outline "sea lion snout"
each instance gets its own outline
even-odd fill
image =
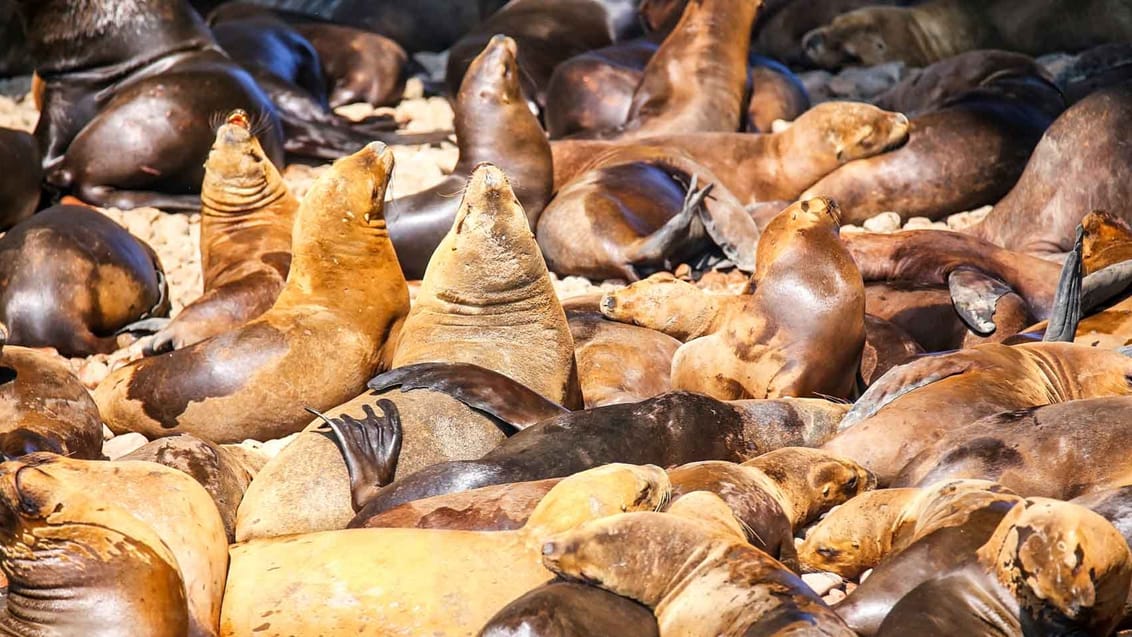
[[[605,294],[601,299],[599,304],[602,314],[608,316],[613,312],[617,304],[616,298],[609,294]]]

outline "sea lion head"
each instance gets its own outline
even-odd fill
[[[334,161],[330,169],[316,180],[304,198],[298,213],[294,243],[297,253],[301,241],[314,237],[318,238],[318,251],[320,260],[356,245],[358,228],[388,237],[383,211],[385,194],[394,165],[393,152],[382,142],[372,142],[357,152]]]
[[[835,201],[826,197],[815,197],[792,204],[773,218],[760,237],[757,253],[756,269],[752,279],[756,284],[768,275],[778,261],[790,268],[795,267],[797,259],[812,260],[813,256],[807,254],[809,244],[826,245],[839,244],[839,235],[841,211]],[[793,253],[793,258],[785,259],[789,253]]]
[[[839,15],[828,25],[812,30],[803,36],[802,45],[807,57],[818,66],[829,69],[835,69],[845,66],[873,66],[892,61],[903,61],[913,66],[923,66],[926,61],[913,35],[914,18],[912,13],[900,7],[875,6],[856,10]]]
[[[852,102],[825,102],[814,107],[799,117],[787,131],[792,136],[803,135],[808,151],[819,155],[832,157],[841,163],[875,156],[904,144],[908,139],[910,128],[909,119],[901,113],[884,110],[868,104]]]
[[[875,475],[855,462],[818,449],[799,447],[785,447],[759,456],[742,464],[760,470],[781,487],[784,495],[792,501],[782,503],[787,510],[793,509],[792,521],[796,528],[807,523],[822,513],[866,491],[874,489],[878,483]]]
[[[904,522],[906,513],[911,504],[921,493],[920,489],[904,488],[869,491],[847,501],[809,529],[802,544],[798,548],[798,559],[803,569],[834,572],[849,578],[856,577],[869,568],[874,567],[891,549],[892,538]]]
[[[599,310],[604,316],[613,320],[656,329],[671,316],[682,316],[692,314],[693,309],[703,305],[704,292],[694,285],[665,272],[660,272],[621,289],[605,293],[599,302]]]
[[[279,180],[278,172],[253,133],[251,120],[243,109],[235,109],[228,114],[225,121],[217,130],[214,142],[204,166],[206,171],[202,187],[202,197],[208,205],[218,198],[223,203],[229,199],[240,200],[260,193],[268,180]]]
[[[526,528],[537,529],[535,536],[538,541],[551,534],[574,528],[589,520],[625,512],[658,510],[666,504],[671,495],[671,484],[665,471],[653,465],[610,464],[581,472],[564,479],[547,493],[532,512]]]
[[[517,44],[512,38],[502,35],[494,35],[483,50],[470,64],[461,83],[456,102],[458,106],[457,114],[469,105],[486,108],[497,108],[501,105],[517,104],[527,108],[522,95],[519,66],[517,60]]]
[[[1132,578],[1132,561],[1126,541],[1116,528],[1101,516],[1079,505],[1046,498],[1027,498],[1008,512],[991,538],[978,552],[980,560],[993,569],[998,580],[1011,591],[1032,619],[1047,626],[1074,625],[1087,628],[1090,634],[1109,634],[1120,618]]]

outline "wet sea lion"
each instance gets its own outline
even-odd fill
[[[600,585],[604,589],[634,599],[655,611],[661,636],[774,635],[805,631],[825,635],[853,635],[838,617],[796,576],[780,563],[747,544],[734,526],[711,520],[731,513],[716,496],[709,496],[684,514],[638,512],[598,519],[549,538],[542,548],[543,561],[550,570],[566,577]],[[712,502],[723,509],[714,513],[703,510]],[[712,518],[690,517],[702,512]]]
[[[523,529],[512,531],[477,532],[424,529],[350,529],[244,543],[233,548],[221,623],[224,634],[250,634],[256,626],[266,635],[301,634],[313,628],[344,632],[377,626],[384,631],[411,634],[470,635],[507,604],[552,577],[539,560],[543,541],[553,534],[576,527],[585,521],[625,511],[654,510],[667,498],[670,483],[661,468],[650,466],[608,465],[567,478],[546,494]],[[342,599],[354,600],[346,604],[329,604],[309,591],[325,591],[333,588]],[[447,577],[458,564],[461,577]],[[295,586],[295,577],[300,571],[302,584]]]
[[[39,206],[43,174],[37,145],[34,137],[23,131],[0,127],[0,161],[5,167],[5,174],[0,180],[0,231],[8,229],[32,215]]]
[[[198,194],[203,175],[202,165],[212,136],[210,118],[238,107],[247,111],[263,128],[260,137],[268,156],[277,163],[282,161],[282,134],[271,104],[250,76],[220,52],[200,17],[186,3],[163,0],[133,0],[112,6],[94,2],[78,6],[64,0],[19,0],[19,7],[39,76],[44,80],[44,107],[36,131],[48,183],[93,204],[127,209],[147,205],[166,210],[195,210],[200,204]]]
[[[455,128],[460,159],[449,177],[430,189],[394,200],[389,207],[389,229],[406,278],[420,280],[434,251],[452,227],[461,201],[459,196],[473,170],[482,162],[491,162],[500,168],[515,185],[516,194],[532,229],[536,227],[540,213],[551,196],[552,162],[548,141],[537,119],[522,99],[516,58],[517,48],[513,40],[502,36],[492,39],[469,68],[455,100]]]
[[[375,142],[355,154],[339,160],[313,184],[300,206],[294,228],[291,268],[286,283],[274,305],[261,316],[236,329],[180,350],[139,360],[110,374],[93,393],[106,424],[114,431],[136,431],[152,437],[187,432],[217,443],[276,438],[300,430],[310,419],[303,407],[326,409],[356,396],[389,353],[382,351],[390,334],[408,312],[408,292],[382,217],[383,199],[393,165],[393,154],[383,143]],[[334,356],[326,356],[328,344],[333,343]]]
[[[1126,82],[1094,92],[1066,110],[1048,129],[1034,150],[1018,182],[995,206],[991,213],[980,223],[969,229],[972,234],[1014,250],[1038,254],[1065,252],[1072,247],[1076,226],[1084,215],[1093,210],[1104,210],[1128,221],[1127,201],[1132,194],[1132,149],[1116,141],[1108,132],[1125,128],[1132,120],[1132,82]],[[1062,150],[1066,148],[1078,149],[1069,162]]]
[[[217,635],[227,562],[227,544],[221,519],[210,496],[195,480],[176,470],[146,462],[109,462],[74,460],[44,452],[0,465],[0,515],[4,520],[0,548],[8,591],[0,618],[0,628],[15,634],[55,634],[118,635],[126,625],[132,634],[156,637],[172,635]]]
[[[401,101],[408,76],[408,56],[404,49],[393,40],[378,34],[345,25],[322,23],[293,24],[293,26],[317,51],[328,86],[328,105],[333,108],[362,101],[375,107],[392,106]]]
[[[652,612],[641,604],[599,588],[574,582],[554,581],[533,590],[514,600],[489,620],[479,633],[479,637],[588,637],[594,635],[618,635],[624,637],[658,637],[658,629]]]
[[[1044,342],[1007,346],[993,343],[922,359],[890,370],[864,393],[840,425],[840,433],[822,448],[856,461],[876,473],[881,485],[888,485],[916,455],[955,428],[996,413],[1086,398],[1126,395],[1132,390],[1125,376],[1132,371],[1132,359],[1112,351],[1104,351],[1070,343]]]
[[[95,460],[102,458],[102,428],[97,407],[85,388],[60,358],[42,352],[21,347],[5,346],[6,330],[0,323],[0,421],[3,425],[0,435],[0,457],[8,460],[36,451],[49,451],[74,458]]]
[[[20,223],[0,238],[0,322],[8,327],[8,344],[32,347],[55,347],[63,356],[73,357],[110,352],[118,348],[115,332],[138,319],[166,315],[170,307],[163,270],[155,252],[105,215],[84,206],[61,205],[49,208]]]
[[[265,155],[256,137],[252,133],[246,112],[234,111],[228,115],[226,124],[220,127],[205,165],[205,177],[201,189],[201,229],[200,246],[204,285],[203,294],[187,306],[157,333],[147,349],[147,354],[182,348],[238,327],[259,316],[270,308],[283,288],[290,265],[291,231],[299,204],[287,187],[277,169]]]
[[[602,297],[602,312],[609,318],[657,329],[685,342],[673,357],[672,386],[725,399],[830,396],[847,398],[854,388],[864,337],[864,292],[860,274],[838,238],[838,208],[832,200],[821,198],[795,203],[776,217],[760,236],[756,269],[748,285],[752,293],[730,296],[708,296],[694,286],[669,277],[648,279]],[[803,297],[819,289],[823,292],[809,302]]]
[[[654,463],[665,467],[703,460],[743,461],[781,446],[816,446],[834,431],[847,406],[820,400],[790,399],[726,403],[706,396],[684,392],[673,392],[637,403],[612,405],[558,416],[517,433],[478,460],[437,464],[400,478],[382,489],[358,514],[351,526],[402,503],[436,495],[455,492],[489,485],[566,476],[607,462]]]

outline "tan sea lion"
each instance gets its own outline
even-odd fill
[[[75,460],[44,452],[0,465],[0,516],[4,521],[0,539],[0,554],[8,588],[0,626],[13,634],[53,634],[120,635],[126,625],[130,634],[151,637],[175,635],[198,636],[217,635],[227,562],[224,527],[211,497],[195,480],[176,470],[146,462],[108,462]]]
[[[512,600],[553,577],[541,564],[540,550],[546,538],[593,519],[625,511],[654,510],[668,497],[669,483],[662,469],[652,466],[608,465],[566,478],[544,497],[522,530],[477,532],[424,529],[353,529],[250,542],[233,547],[221,623],[223,634],[243,635],[260,626],[263,636],[301,634],[314,630],[352,632],[374,628],[391,633],[449,635],[470,635]],[[342,604],[326,604],[325,592],[332,589]],[[459,568],[460,577],[451,577],[454,568]]]
[[[634,599],[654,610],[662,637],[685,637],[810,634],[848,636],[853,634],[844,624],[796,575],[761,551],[747,544],[729,508],[716,496],[700,492],[679,501],[685,503],[680,514],[639,512],[598,519],[549,538],[541,550],[546,567],[565,577],[599,585],[606,590]]]
[[[302,202],[294,229],[292,264],[285,287],[269,311],[239,328],[181,350],[144,359],[114,371],[93,393],[105,421],[114,432],[137,431],[151,437],[188,432],[216,443],[277,438],[299,430],[310,420],[303,407],[326,409],[356,396],[390,353],[382,350],[396,326],[408,312],[408,293],[382,217],[383,198],[393,164],[393,153],[377,141],[357,153],[334,162],[331,169],[318,178]]]
[[[755,274],[748,285],[754,292],[735,296],[708,296],[692,285],[669,277],[652,278],[602,297],[602,313],[611,318],[659,330],[685,342],[673,357],[672,386],[702,392],[722,399],[831,396],[845,398],[853,391],[864,340],[864,291],[859,272],[838,238],[837,205],[827,198],[797,202],[778,215],[760,237]]]
[[[490,164],[481,164],[472,173],[450,231],[439,244],[430,262],[413,307],[403,325],[391,366],[396,367],[426,362],[468,362],[504,374],[551,400],[571,408],[581,406],[573,342],[565,316],[523,209],[502,170]]]
[[[238,327],[262,314],[272,306],[285,283],[290,264],[291,232],[299,202],[288,189],[277,169],[266,156],[252,131],[248,114],[238,110],[229,113],[225,124],[219,128],[205,164],[205,175],[201,190],[201,210],[200,247],[204,286],[203,294],[189,305],[156,334],[148,349],[151,353],[179,349]]]

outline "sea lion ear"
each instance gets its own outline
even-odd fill
[[[1083,245],[1084,230],[1082,225],[1078,225],[1074,247],[1068,254],[1060,274],[1058,285],[1046,330],[1042,340],[1048,342],[1073,342],[1081,316],[1082,302],[1082,279]]]
[[[344,414],[334,420],[311,408],[305,408],[326,423],[330,430],[319,429],[315,430],[331,439],[342,454],[350,477],[352,501],[355,512],[359,511],[376,496],[380,488],[392,482],[395,475],[403,438],[399,411],[394,403],[386,398],[376,402],[383,414],[379,417],[370,405],[363,406],[364,419],[359,420]]]
[[[996,329],[994,317],[998,301],[1001,297],[1013,291],[1010,287],[998,279],[979,271],[967,268],[958,268],[948,275],[948,284],[954,309],[968,328],[981,336],[991,335]]]

